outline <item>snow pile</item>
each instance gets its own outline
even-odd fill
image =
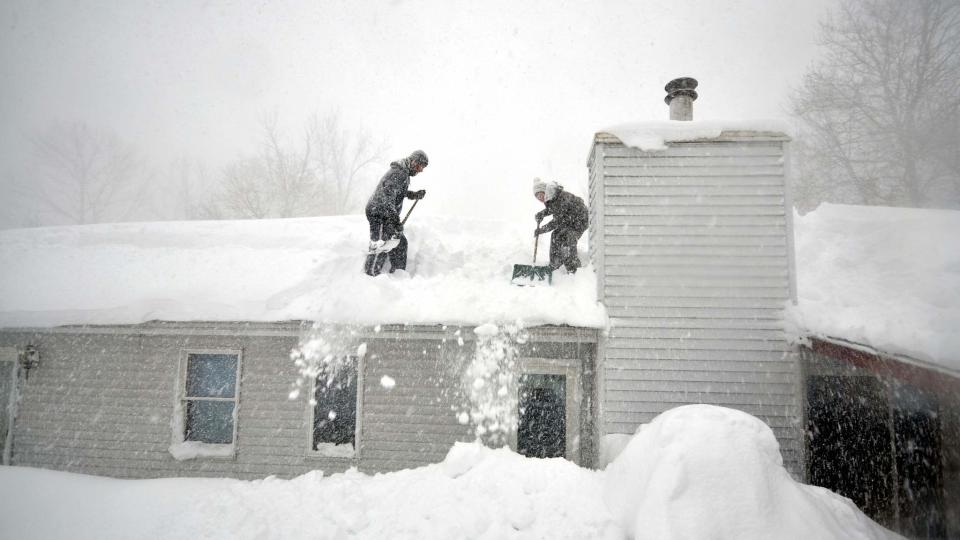
[[[291,480],[269,479],[250,482],[222,479],[117,480],[12,467],[0,468],[0,538],[87,539],[279,539],[426,539],[449,540],[473,538],[503,539],[518,538],[584,539],[620,537],[601,500],[598,474],[561,459],[546,460],[528,459],[506,450],[493,450],[474,444],[456,444],[443,463],[410,470],[371,476],[352,471],[327,477],[316,471]]]
[[[553,287],[517,287],[509,284],[513,264],[532,262],[532,224],[422,215],[413,217],[405,228],[410,242],[407,271],[371,278],[361,273],[368,243],[368,224],[361,215],[279,220],[133,223],[0,231],[0,327],[51,326],[70,324],[133,324],[151,320],[260,321],[308,320],[344,323],[476,324],[485,322],[522,320],[528,324],[564,324],[601,328],[606,323],[605,311],[596,301],[596,278],[590,268],[571,276],[558,275]],[[538,259],[542,265],[547,257],[542,248]]]
[[[599,131],[612,134],[628,147],[638,148],[644,151],[658,151],[667,149],[666,143],[680,141],[691,141],[717,138],[725,131],[743,131],[772,132],[785,134],[789,133],[789,127],[784,121],[775,119],[757,119],[755,120],[706,120],[684,121],[651,121],[621,124],[605,128]]]
[[[740,411],[708,405],[687,405],[665,412],[641,428],[618,457],[606,470],[604,498],[614,516],[632,538],[657,540],[711,538],[746,540],[832,538],[858,539],[887,538],[889,533],[871,521],[850,501],[825,489],[796,483],[783,467],[778,443],[771,429],[759,419]]]
[[[272,538],[295,539],[401,538],[420,539],[569,539],[584,540],[712,538],[761,539],[870,539],[895,537],[868,519],[847,500],[822,489],[794,483],[782,467],[775,438],[762,422],[742,412],[697,404],[667,411],[637,433],[614,463],[605,471],[589,471],[562,459],[527,459],[506,449],[491,450],[478,444],[457,443],[441,464],[371,476],[352,471],[327,477],[317,470],[291,480],[268,479],[250,482],[222,479],[117,480],[14,467],[0,467],[0,538],[88,539],[253,539]]]
[[[960,373],[960,247],[956,235],[960,228],[960,211],[823,204],[811,213],[795,217],[798,290],[798,306],[793,312],[793,321],[801,333],[838,338],[870,346],[881,352],[903,354]]]

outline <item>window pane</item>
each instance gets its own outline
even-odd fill
[[[15,382],[14,375],[14,362],[0,361],[0,456],[3,455],[7,438],[7,432],[10,427],[11,423],[10,397],[14,387]]]
[[[565,405],[566,387],[566,379],[564,375],[545,374],[525,374],[520,377],[519,405],[519,422],[517,430],[517,453],[530,457],[564,457],[566,448],[566,409]]]
[[[356,407],[357,395],[357,370],[356,359],[352,359],[334,373],[319,375],[316,381],[313,436],[312,447],[315,451],[320,443],[331,443],[337,445],[348,444],[355,446]]]
[[[223,397],[230,398],[235,397],[236,383],[237,356],[229,354],[188,354],[186,397]]]
[[[186,404],[186,430],[184,440],[218,444],[228,444],[233,442],[233,413],[235,404],[231,402],[198,400],[188,400]]]

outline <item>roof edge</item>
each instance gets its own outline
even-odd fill
[[[892,376],[900,380],[921,386],[951,389],[960,392],[960,371],[953,370],[940,365],[917,359],[906,355],[882,352],[870,346],[835,337],[810,335],[807,339],[810,343],[801,345],[816,353],[838,359],[873,372]]]
[[[391,339],[400,337],[414,339],[456,339],[461,338],[465,341],[476,340],[473,330],[480,324],[379,324],[318,323],[311,321],[294,320],[273,322],[231,321],[151,321],[137,324],[95,325],[70,325],[51,327],[10,327],[0,328],[0,334],[81,334],[165,336],[177,335],[194,336],[206,335],[221,336],[278,337],[300,337],[311,331],[317,323],[337,329],[351,330],[352,334],[362,339]],[[568,325],[551,325],[532,325],[526,328],[531,340],[542,342],[570,342],[593,343],[598,341],[601,329]]]

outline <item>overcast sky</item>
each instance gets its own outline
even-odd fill
[[[292,132],[312,113],[339,110],[343,120],[385,139],[392,149],[375,176],[386,170],[387,162],[420,147],[430,155],[431,165],[412,186],[429,190],[417,211],[524,219],[538,207],[529,187],[534,176],[557,180],[579,195],[586,189],[586,158],[594,132],[615,123],[667,119],[663,85],[676,76],[694,76],[700,83],[695,119],[786,118],[786,95],[816,56],[817,22],[836,0],[778,0],[402,1],[313,1],[203,2],[195,0],[5,1],[0,8],[0,186],[4,191],[30,149],[25,140],[54,121],[81,121],[111,129],[138,149],[159,170],[180,156],[202,160],[212,172],[253,148],[260,117],[274,110]],[[10,226],[13,212],[6,203],[0,207],[0,226]]]

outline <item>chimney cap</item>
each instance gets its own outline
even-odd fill
[[[691,77],[681,77],[672,80],[664,86],[664,90],[668,93],[664,100],[666,104],[670,104],[673,99],[679,96],[687,96],[696,101],[698,95],[695,89],[698,85],[698,81]]]

